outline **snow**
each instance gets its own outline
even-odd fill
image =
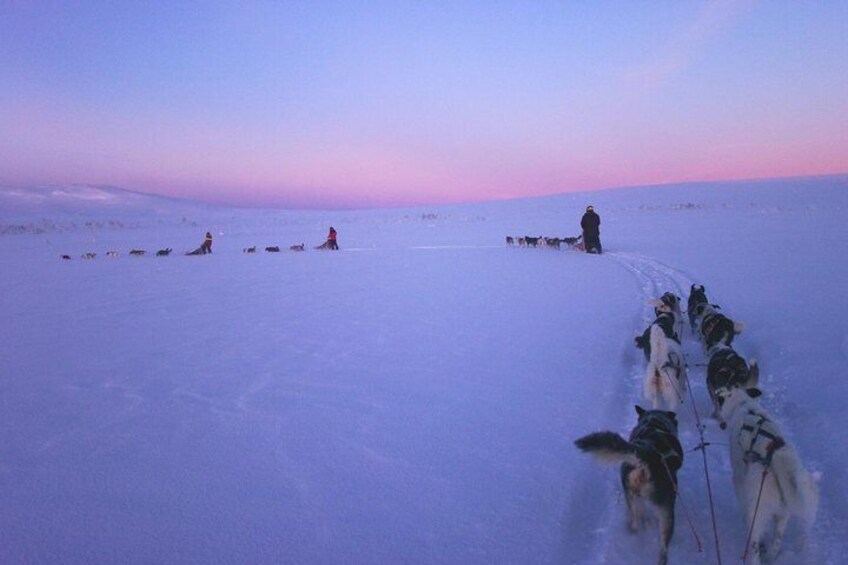
[[[645,362],[632,340],[652,318],[645,300],[669,289],[686,298],[691,283],[705,284],[709,299],[747,327],[734,344],[743,355],[759,359],[765,406],[780,422],[808,469],[822,473],[820,514],[805,545],[798,527],[791,527],[779,563],[841,563],[848,552],[844,432],[848,366],[846,221],[848,217],[848,176],[638,188],[506,202],[394,210],[314,212],[227,209],[144,198],[139,211],[115,189],[100,200],[94,192],[59,207],[0,207],[0,224],[60,225],[62,229],[9,231],[0,238],[0,563],[654,563],[657,531],[627,534],[617,469],[599,464],[572,446],[575,438],[604,428],[626,434],[635,423]],[[671,563],[717,563],[694,418],[688,402],[679,413],[685,455]],[[747,532],[731,484],[726,433],[707,419],[707,452],[723,562],[739,561]],[[591,202],[602,217],[603,257],[562,250],[507,248],[505,235],[577,235],[580,215]],[[697,409],[704,420],[709,412],[701,347],[687,331],[684,342]],[[156,248],[195,249],[208,228],[216,235],[213,256],[151,258]],[[339,232],[340,252],[314,252],[331,223]],[[281,245],[282,254],[242,254],[249,245]],[[128,257],[130,248],[146,248],[148,257]],[[307,253],[284,251],[305,241]],[[78,259],[89,250],[99,254],[95,261]]]

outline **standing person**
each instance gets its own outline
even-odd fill
[[[202,249],[202,254],[212,253],[212,242],[213,238],[210,232],[207,232],[203,243],[201,247]]]
[[[599,215],[596,214],[592,205],[589,205],[581,220],[581,225],[583,232],[583,241],[586,253],[595,253],[600,254],[602,250],[599,234],[599,228],[601,221]]]
[[[329,229],[327,240],[328,248],[331,250],[338,250],[339,248],[337,242],[337,233],[335,229],[331,226]]]

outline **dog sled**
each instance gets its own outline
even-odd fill
[[[339,248],[336,241],[328,239],[322,244],[313,248],[319,250],[338,250]]]

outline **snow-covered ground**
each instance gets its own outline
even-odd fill
[[[36,192],[0,192],[0,352],[0,563],[654,563],[657,533],[626,534],[617,470],[598,463],[572,446],[576,437],[605,428],[627,434],[635,421],[645,364],[632,339],[652,318],[644,300],[670,290],[686,298],[691,283],[705,284],[709,298],[746,325],[736,348],[761,362],[765,406],[777,416],[809,469],[823,473],[819,517],[804,549],[798,527],[791,529],[779,563],[844,563],[848,550],[845,429],[848,424],[848,246],[848,177],[640,188],[475,205],[353,212],[230,210],[88,187]],[[686,449],[672,563],[717,563],[705,482],[691,405],[680,410],[682,444]],[[707,422],[708,454],[723,563],[739,562],[747,533],[731,485],[726,434]],[[579,218],[590,202],[602,217],[603,256],[504,246],[505,235],[577,235]],[[242,247],[320,243],[331,223],[338,231],[342,251],[243,255]],[[701,348],[687,331],[685,345],[698,412],[705,418],[709,411]],[[215,236],[213,256],[127,257],[130,248],[192,250],[209,228]],[[83,252],[98,252],[96,260],[79,260]]]

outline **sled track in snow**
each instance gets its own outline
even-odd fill
[[[670,562],[705,563],[716,563],[714,544],[703,466],[700,453],[691,451],[701,442],[689,394],[678,410],[679,438],[684,449],[684,467],[679,471],[680,497],[677,504],[675,533],[670,550]],[[605,515],[606,523],[599,524],[597,530],[604,532],[597,542],[592,563],[655,563],[658,547],[658,533],[656,524],[651,524],[641,533],[632,535],[627,532],[625,524],[625,504],[621,493],[617,470],[609,474],[609,479],[615,483],[615,499],[604,502],[612,508]],[[642,309],[643,315],[632,336],[621,336],[629,342],[654,320],[653,308],[645,304],[648,299],[657,298],[666,292],[672,292],[682,298],[684,310],[691,285],[695,282],[689,274],[648,256],[636,253],[618,252],[606,252],[603,257],[618,264],[632,275],[639,285],[641,302],[634,306]],[[696,337],[690,334],[684,313],[683,348],[687,359],[689,380],[702,424],[710,412],[705,385],[704,353]],[[633,404],[645,405],[642,389],[646,366],[643,356],[638,352],[627,376],[626,397],[621,398],[622,410],[631,413]],[[708,453],[711,477],[715,494],[715,474],[726,474],[720,459],[726,458],[725,447],[713,447]],[[731,492],[723,492],[722,507],[735,503]],[[724,529],[734,527],[732,521],[740,516],[736,512],[726,517]],[[698,552],[698,544],[689,525],[689,519],[693,524],[703,551]],[[628,421],[633,422],[636,416],[630,415]]]

